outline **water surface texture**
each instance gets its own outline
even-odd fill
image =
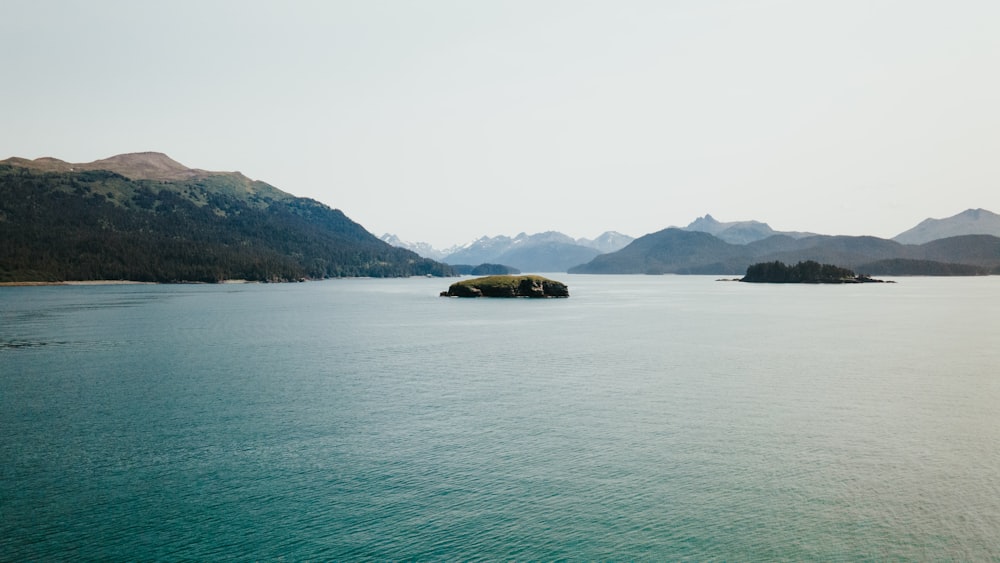
[[[386,559],[996,560],[1000,546],[1000,278],[900,278],[899,283],[840,286],[740,284],[683,276],[558,276],[572,291],[569,300],[463,300],[437,297],[453,279],[337,280],[288,285],[0,287],[0,560],[131,559]]]

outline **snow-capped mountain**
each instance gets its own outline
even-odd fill
[[[603,253],[607,253],[617,251],[631,243],[635,238],[615,231],[608,231],[603,233],[593,240],[584,238],[580,238],[576,240],[577,244],[595,249]]]
[[[597,255],[624,247],[631,241],[631,237],[611,232],[605,233],[593,240],[585,239],[574,239],[560,232],[549,231],[530,235],[523,232],[512,238],[507,236],[483,237],[446,256],[443,261],[449,264],[472,264],[489,263],[504,264],[528,272],[562,272],[573,266],[587,262]]]
[[[432,259],[440,262],[447,254],[451,253],[452,249],[448,249],[443,251],[436,249],[428,243],[424,242],[412,242],[401,240],[397,235],[386,233],[379,238],[383,241],[393,246],[410,250],[423,257]]]
[[[492,237],[484,236],[472,242],[442,250],[438,250],[428,243],[404,241],[394,234],[386,233],[380,237],[385,243],[413,251],[421,256],[451,264],[477,265],[486,263],[507,265],[523,271],[542,272],[561,272],[573,266],[587,262],[597,255],[618,250],[626,246],[634,239],[629,236],[613,231],[603,233],[594,239],[581,238],[575,239],[558,231],[548,231],[529,235],[523,232],[513,237],[502,235]]]

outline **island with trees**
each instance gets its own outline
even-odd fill
[[[872,278],[866,275],[859,275],[849,269],[829,264],[821,264],[815,261],[807,260],[790,266],[778,261],[757,263],[748,267],[745,276],[738,281],[756,283],[792,283],[835,284],[881,283],[885,281]]]
[[[534,275],[495,275],[456,282],[451,285],[448,290],[440,293],[442,297],[503,297],[507,298],[518,297],[540,298],[559,297],[569,297],[568,287],[563,283],[540,276]]]

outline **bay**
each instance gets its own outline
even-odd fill
[[[899,278],[898,283],[839,286],[738,284],[700,276],[555,276],[570,286],[569,300],[467,300],[438,298],[450,279],[357,279],[276,285],[0,287],[0,558],[7,560],[354,559],[995,560],[1000,552],[1000,300],[1000,278]]]

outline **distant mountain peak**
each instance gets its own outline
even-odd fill
[[[690,230],[708,232],[712,233],[722,229],[724,224],[719,222],[710,214],[706,214],[702,217],[698,217],[688,225],[685,229]]]
[[[404,241],[394,234],[386,233],[378,238],[392,246],[409,250],[423,257],[439,261],[446,255],[446,252],[434,248],[431,244],[424,242],[418,242]]]
[[[584,238],[577,239],[575,243],[588,247],[593,248],[603,253],[613,252],[625,247],[632,242],[634,238],[616,231],[607,231],[602,233],[592,240]]]
[[[696,219],[682,230],[708,233],[728,242],[736,244],[744,244],[769,237],[777,233],[769,225],[755,220],[730,222],[721,222],[717,220],[709,213]]]
[[[982,208],[977,208],[975,209],[968,209],[958,214],[957,216],[965,216],[977,220],[981,219],[983,216],[990,217],[995,217],[996,215],[989,211]]]
[[[767,223],[753,220],[726,222],[720,222],[711,215],[707,214],[703,217],[698,217],[682,230],[705,232],[732,244],[747,244],[758,240],[762,240],[778,234],[785,235],[795,238],[801,238],[813,235],[815,233],[791,231],[776,231]]]
[[[921,244],[935,240],[965,235],[991,235],[1000,237],[1000,216],[990,211],[980,208],[972,209],[970,208],[953,216],[941,219],[927,218],[914,227],[895,236],[892,240],[904,244]]]

